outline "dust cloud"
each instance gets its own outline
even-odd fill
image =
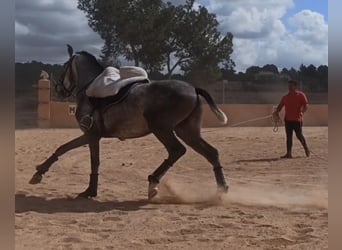
[[[328,195],[326,190],[322,185],[322,189],[318,186],[306,187],[304,188],[300,187],[286,188],[266,183],[262,184],[256,184],[252,183],[241,185],[242,186],[236,185],[231,186],[227,194],[219,194],[214,185],[205,185],[207,184],[198,185],[173,182],[169,180],[160,183],[159,188],[159,195],[152,201],[158,203],[192,204],[222,205],[227,206],[237,204],[249,206],[267,206],[289,208],[293,208],[294,209],[304,207],[328,208]]]

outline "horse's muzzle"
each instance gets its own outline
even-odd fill
[[[63,83],[59,83],[55,85],[55,91],[59,97],[64,98],[70,97],[72,93],[72,92],[67,91],[65,88],[64,89],[62,85],[61,84]]]

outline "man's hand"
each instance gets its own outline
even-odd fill
[[[279,113],[276,109],[272,114],[272,118],[274,122],[278,122],[282,120],[281,119],[279,115]]]

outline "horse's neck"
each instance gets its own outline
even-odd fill
[[[77,92],[80,92],[86,89],[97,76],[102,72],[101,69],[94,70],[84,69],[83,70],[81,69],[78,74],[78,81],[77,88]]]

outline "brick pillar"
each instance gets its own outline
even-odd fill
[[[51,101],[50,90],[50,80],[46,79],[40,79],[38,83],[38,127],[41,128],[49,128],[50,126],[50,105]]]

